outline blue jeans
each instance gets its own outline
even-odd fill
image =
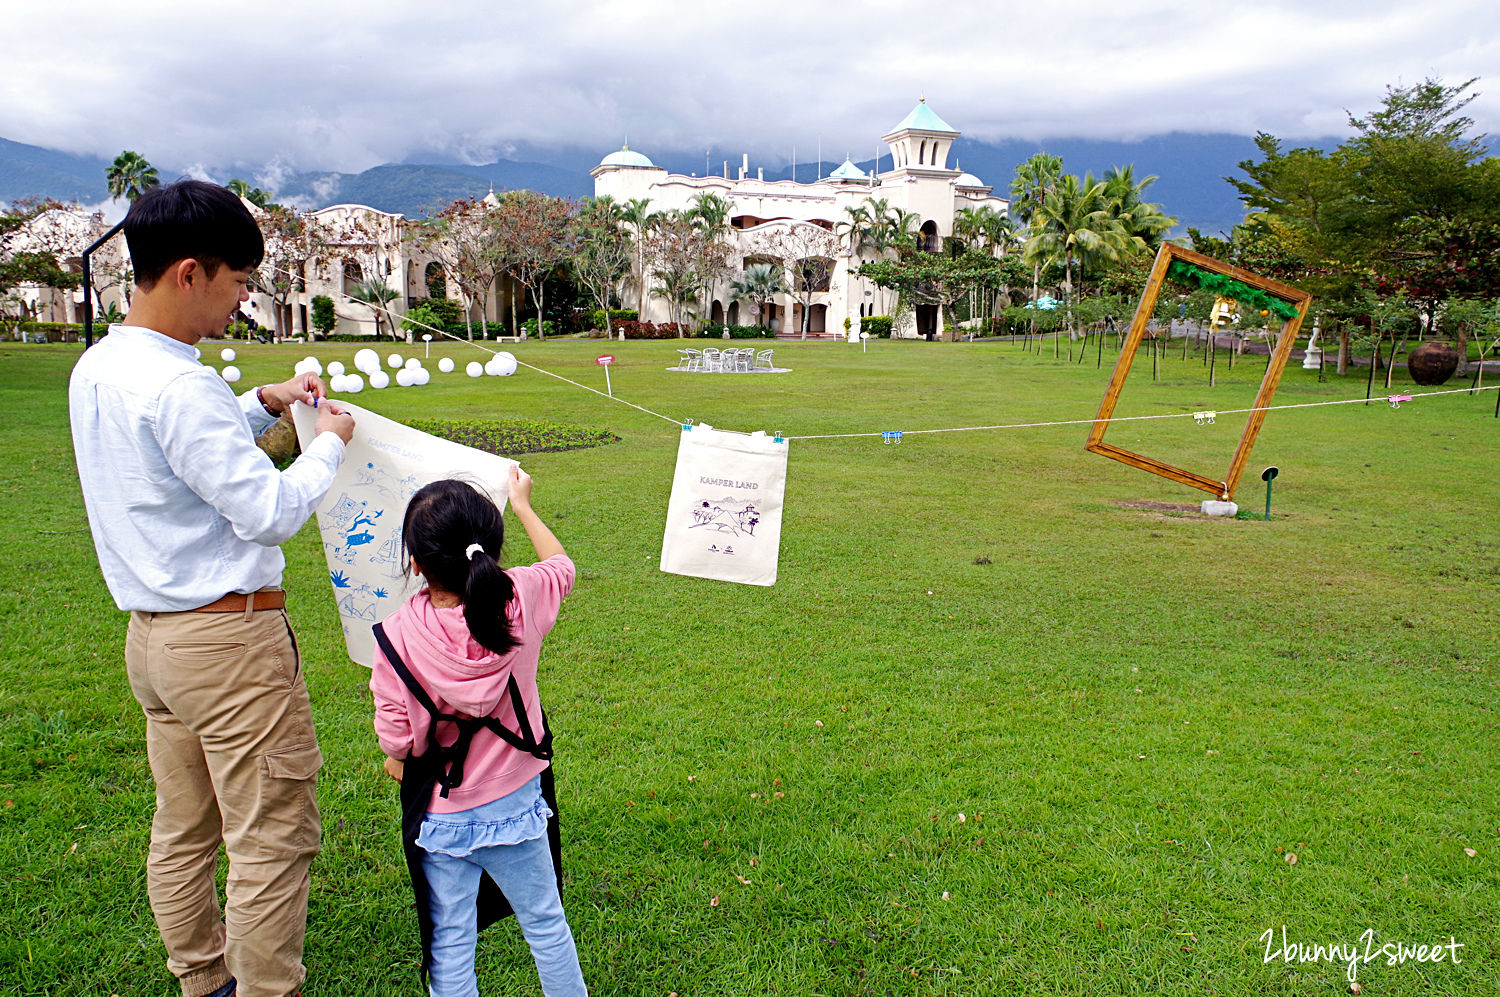
[[[424,846],[423,869],[428,881],[430,911],[434,926],[430,986],[431,997],[478,997],[475,957],[477,938],[477,899],[482,870],[488,872],[503,892],[530,947],[546,997],[587,997],[573,936],[565,918],[545,830],[545,816],[550,813],[540,799],[538,780],[534,780],[501,800],[459,814],[427,814],[418,844]],[[495,843],[519,834],[536,833],[540,814],[540,835],[512,843]],[[428,850],[430,838],[444,851]]]

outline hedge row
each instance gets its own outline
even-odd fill
[[[410,427],[435,436],[501,456],[513,456],[526,453],[557,452],[595,447],[619,442],[621,438],[608,430],[533,420],[457,420],[419,419],[406,422]]]

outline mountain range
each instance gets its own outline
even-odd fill
[[[1174,133],[1132,142],[1064,138],[1041,143],[1014,139],[991,143],[960,136],[954,143],[950,161],[1006,195],[1016,165],[1040,150],[1062,156],[1066,172],[1102,174],[1108,167],[1134,165],[1136,178],[1159,177],[1146,194],[1178,220],[1178,231],[1192,226],[1211,234],[1228,231],[1243,217],[1240,202],[1225,177],[1238,175],[1237,162],[1257,157],[1252,137],[1239,135]],[[272,192],[275,199],[309,209],[341,203],[356,203],[416,217],[457,198],[484,195],[490,190],[532,189],[556,196],[581,197],[591,194],[594,186],[588,172],[611,149],[574,146],[543,148],[523,143],[513,148],[517,158],[476,165],[445,161],[440,155],[409,157],[407,162],[380,165],[357,173],[305,171],[284,176]],[[0,138],[0,202],[35,195],[95,205],[105,200],[107,159],[46,149]],[[808,180],[828,175],[842,160],[765,169],[765,178]],[[671,172],[702,173],[706,161],[691,153],[641,150]],[[254,168],[210,170],[222,182],[237,176],[263,187]],[[721,152],[708,155],[708,170],[721,174],[726,157],[733,176],[741,156]],[[178,176],[164,164],[156,164],[165,181]],[[868,158],[855,163],[867,172],[875,163]],[[1303,144],[1332,145],[1331,139]],[[752,172],[761,165],[751,158]],[[880,164],[889,169],[888,156]]]

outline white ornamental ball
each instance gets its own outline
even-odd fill
[[[390,376],[382,370],[377,369],[369,374],[369,384],[372,389],[383,389],[389,386],[390,382]]]
[[[345,375],[334,375],[329,378],[327,383],[328,391],[336,393],[342,393],[345,389],[344,387]]]
[[[356,352],[353,362],[356,368],[367,373],[380,369],[380,358],[375,350],[368,348],[363,348]]]
[[[485,370],[482,365],[476,361],[472,361],[467,364],[465,369],[468,376],[475,378],[481,377]]]
[[[414,379],[414,383],[418,385],[425,385],[430,382],[431,372],[424,368],[419,368],[413,371]]]
[[[236,352],[231,348],[224,348],[220,354],[222,360],[226,362],[233,362],[237,356]]]
[[[444,373],[448,373],[453,371],[455,367],[454,361],[450,358],[445,357],[440,359],[437,366],[440,371]]]
[[[344,390],[349,393],[357,393],[363,390],[364,386],[364,380],[359,374],[349,374],[343,376],[344,384]]]
[[[412,373],[404,367],[396,371],[395,380],[398,385],[402,387],[408,387],[412,385]]]
[[[493,359],[496,363],[498,368],[497,373],[501,376],[511,376],[517,369],[517,362],[515,357],[511,353],[502,351],[496,354]]]
[[[414,357],[406,360],[404,364],[405,368],[411,369],[420,368],[422,365],[420,359]]]
[[[387,363],[388,367],[394,370],[402,367],[404,361],[400,354],[392,353],[387,358]]]
[[[492,357],[484,363],[484,373],[490,376],[498,376],[500,367],[496,358]]]
[[[241,372],[238,367],[230,365],[223,368],[221,375],[226,382],[231,383],[238,382],[241,378]]]
[[[320,376],[323,372],[323,366],[317,357],[309,355],[300,362],[305,371],[314,373]]]
[[[345,374],[346,369],[343,363],[338,361],[332,361],[327,366],[327,371],[330,376]]]

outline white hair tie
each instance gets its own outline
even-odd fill
[[[471,543],[466,549],[466,558],[471,562],[476,554],[484,552],[482,545],[478,543]]]

